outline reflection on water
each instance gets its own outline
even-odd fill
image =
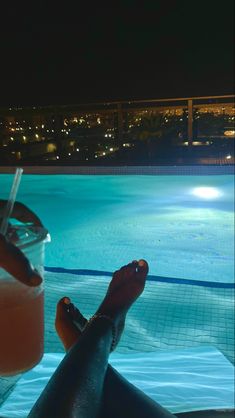
[[[210,176],[126,176],[64,175],[24,175],[22,179],[18,198],[33,209],[40,216],[51,235],[52,241],[47,247],[46,256],[46,265],[70,268],[79,268],[112,271],[133,259],[144,258],[148,260],[151,274],[164,276],[216,281],[233,281],[234,271],[234,179],[232,175]],[[191,194],[192,190],[204,188],[219,191],[220,197],[208,200]],[[12,176],[0,175],[2,197],[7,199]]]

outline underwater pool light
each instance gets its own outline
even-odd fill
[[[212,187],[197,187],[192,190],[192,194],[196,196],[201,198],[210,200],[211,199],[215,199],[221,196],[222,194],[222,193],[219,189]]]

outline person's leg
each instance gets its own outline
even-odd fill
[[[79,342],[72,347],[60,364],[32,409],[28,417],[29,418],[95,418],[99,417],[101,401],[103,393],[103,384],[105,376],[112,339],[112,327],[110,322],[104,318],[97,318],[83,334]]]
[[[176,416],[174,415],[146,395],[145,393],[129,382],[114,369],[109,365],[106,373],[103,392],[104,392],[102,408],[100,417],[103,418],[144,418],[172,418]]]
[[[110,349],[115,347],[119,340],[124,326],[125,318],[127,312],[129,308],[142,292],[144,288],[147,272],[147,262],[138,263],[134,262],[114,273],[106,295],[96,314],[81,336],[78,342],[73,345],[57,369],[30,413],[28,418],[68,418],[72,417],[87,418],[95,418],[99,416],[103,397],[103,386],[107,368]]]
[[[100,416],[102,418],[143,418],[172,417],[174,416],[150,398],[120,375],[115,369],[108,365],[104,382],[102,406]],[[69,298],[63,297],[57,305],[56,318],[55,324],[57,332],[67,352],[81,337],[81,333],[86,325],[87,321],[76,307],[70,302]]]

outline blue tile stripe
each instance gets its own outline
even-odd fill
[[[171,283],[187,285],[198,286],[205,287],[214,288],[235,289],[235,283],[215,282],[204,281],[184,279],[178,278],[172,278],[152,275],[148,275],[148,281],[153,281],[165,283]],[[67,273],[77,275],[103,276],[112,277],[113,273],[104,271],[97,270],[81,269],[72,269],[57,267],[45,267],[45,271],[57,273]]]

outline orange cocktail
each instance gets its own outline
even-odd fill
[[[35,366],[40,360],[43,354],[44,346],[44,291],[43,282],[40,286],[34,287],[30,287],[21,283],[7,273],[2,269],[0,269],[0,376],[9,376],[17,374],[27,370]],[[19,239],[16,243],[43,277],[44,251],[44,245],[47,235],[47,231],[43,228],[18,227],[17,232]]]
[[[11,281],[1,279],[0,288],[0,376],[8,376],[20,373],[31,368],[39,362],[43,354],[44,328],[43,308],[44,300],[44,289],[30,288],[15,281]]]

